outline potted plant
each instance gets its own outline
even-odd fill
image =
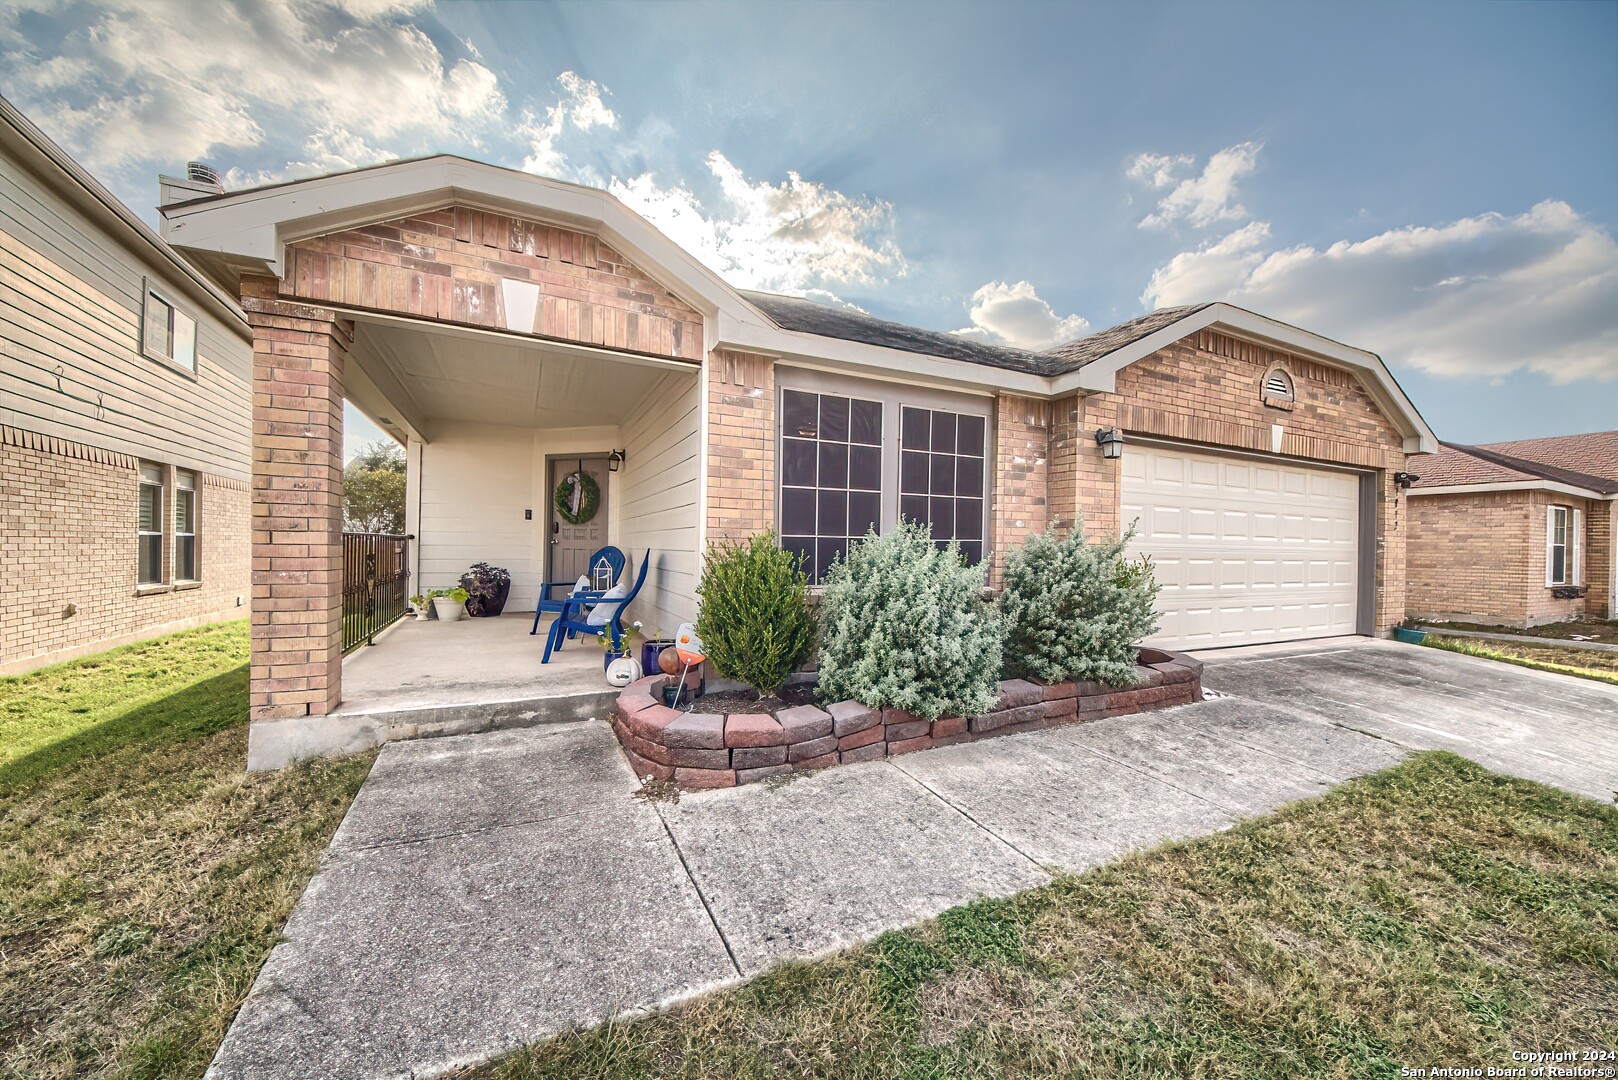
[[[447,590],[436,590],[432,597],[432,606],[439,621],[458,621],[466,615],[466,604],[469,598],[468,590],[460,587],[455,587]]]
[[[1427,632],[1418,626],[1414,620],[1407,618],[1393,630],[1395,639],[1403,643],[1420,644],[1424,641]]]
[[[510,592],[511,580],[509,572],[504,568],[495,567],[485,562],[478,562],[459,581],[469,595],[467,606],[469,614],[474,617],[491,617],[501,615]]]
[[[430,614],[427,596],[423,594],[417,594],[410,597],[411,608],[417,621],[426,621]]]
[[[610,630],[604,628],[596,634],[595,639],[604,652],[604,669],[607,673],[609,683],[616,686],[626,686],[640,678],[643,672],[642,664],[634,658],[634,642],[642,636],[642,624],[637,621],[625,627],[617,651],[612,648]]]

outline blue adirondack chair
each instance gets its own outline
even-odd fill
[[[536,606],[531,636],[536,635],[542,616],[547,613],[561,614],[566,607],[577,581],[557,581],[544,583],[541,587],[539,600]],[[587,563],[588,575],[594,583],[596,569],[604,563],[610,568],[611,578],[608,588],[616,584],[622,574],[626,561],[624,553],[615,546],[605,546],[592,553]],[[557,588],[565,591],[559,599],[554,592]]]
[[[566,638],[576,632],[593,635],[608,631],[614,652],[619,651],[624,636],[623,617],[645,582],[650,562],[650,550],[643,557],[633,585],[621,601],[607,601],[617,603],[617,607],[605,624],[593,625],[587,622],[586,604],[602,603],[600,592],[570,598],[550,628],[542,663],[548,663],[553,651],[560,651]]]

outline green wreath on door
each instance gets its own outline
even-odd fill
[[[578,525],[586,523],[593,519],[599,508],[600,490],[596,480],[586,472],[579,470],[565,476],[555,489],[553,500],[558,515],[569,524]]]

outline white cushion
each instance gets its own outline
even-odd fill
[[[572,591],[574,595],[580,594],[589,591],[591,587],[588,575],[582,575],[577,581]]]
[[[601,601],[594,606],[586,619],[586,623],[591,626],[607,626],[629,593],[628,583],[620,582],[604,593]]]

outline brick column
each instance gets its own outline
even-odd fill
[[[775,451],[776,433],[774,357],[717,350],[709,356],[706,375],[706,405],[708,421],[706,534],[709,541],[738,540],[775,525]]]
[[[1406,559],[1406,539],[1409,527],[1410,497],[1393,481],[1394,474],[1407,468],[1404,453],[1388,454],[1385,467],[1377,473],[1378,536],[1375,557],[1376,591],[1373,634],[1386,635],[1406,617],[1408,577]]]
[[[1076,403],[1077,418],[1072,441],[1075,504],[1074,513],[1083,518],[1086,536],[1092,538],[1115,535],[1132,523],[1120,520],[1121,479],[1120,459],[1106,459],[1093,436],[1097,429],[1119,427],[1119,397],[1112,394],[1092,394],[1078,399]],[[1131,448],[1126,444],[1124,452],[1130,454]]]
[[[990,586],[998,588],[1006,555],[1032,535],[1044,532],[1048,524],[1049,454],[1052,407],[1048,401],[1004,394],[996,400],[994,509],[991,523],[993,554],[990,575]]]
[[[244,280],[242,304],[254,333],[253,394],[252,559],[250,714],[257,730],[258,723],[329,714],[340,701],[341,668],[343,367],[354,328],[328,309],[276,300],[274,281]],[[250,768],[285,764],[284,760],[252,762]]]

